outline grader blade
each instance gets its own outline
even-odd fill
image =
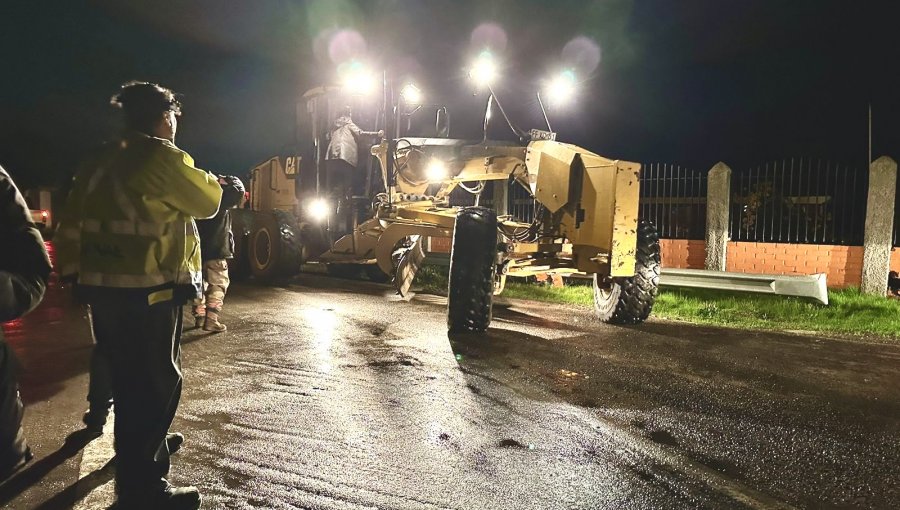
[[[410,237],[411,245],[400,248],[394,252],[395,257],[399,257],[394,282],[398,292],[401,297],[406,298],[413,282],[416,274],[421,267],[425,259],[425,255],[422,244],[422,236],[416,235]]]

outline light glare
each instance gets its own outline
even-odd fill
[[[339,69],[342,85],[346,92],[352,94],[367,95],[373,92],[376,87],[376,79],[373,73],[368,70],[363,64],[357,61],[353,61]]]
[[[470,71],[469,76],[477,85],[484,86],[489,86],[494,82],[497,76],[497,68],[491,53],[487,51],[483,51],[475,61]]]
[[[567,104],[574,97],[576,89],[575,76],[571,70],[567,70],[562,72],[552,79],[548,85],[546,92],[551,102],[557,105]]]
[[[328,202],[321,197],[310,202],[307,209],[310,216],[314,221],[323,221],[328,217],[330,210]]]
[[[442,161],[436,158],[432,158],[426,167],[425,174],[427,180],[431,182],[444,180],[448,175],[447,165]]]
[[[406,85],[405,85],[401,91],[401,95],[406,103],[409,104],[416,105],[421,104],[423,97],[421,90],[413,84],[411,83]]]

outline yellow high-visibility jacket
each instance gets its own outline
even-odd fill
[[[194,218],[209,218],[217,213],[222,192],[216,176],[195,167],[193,158],[169,141],[134,132],[128,135],[118,144],[110,145],[84,164],[78,171],[55,238],[57,272],[64,277],[77,276],[78,287],[89,289],[131,289],[136,296],[146,294],[149,304],[173,299],[173,290],[181,290],[181,299],[191,299],[202,287],[200,247]]]

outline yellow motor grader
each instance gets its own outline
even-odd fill
[[[640,323],[649,316],[657,293],[660,267],[658,236],[652,225],[638,220],[639,164],[606,158],[580,147],[556,141],[554,132],[533,130],[520,142],[487,140],[469,140],[447,138],[446,109],[438,109],[436,133],[445,136],[423,137],[399,136],[393,114],[384,115],[387,131],[395,134],[370,148],[375,164],[361,196],[336,192],[326,185],[325,149],[329,126],[336,110],[347,101],[336,88],[319,87],[305,94],[313,140],[311,156],[274,157],[251,170],[249,208],[235,211],[236,268],[245,270],[262,280],[295,275],[303,262],[325,263],[331,273],[353,271],[377,280],[392,280],[400,295],[406,295],[425,256],[424,246],[427,239],[451,238],[448,298],[448,326],[451,331],[484,331],[491,322],[492,297],[503,291],[507,277],[551,273],[592,276],[596,318],[610,323]],[[450,193],[459,186],[476,195],[488,181],[516,182],[528,190],[535,200],[534,218],[530,223],[485,206],[451,207]]]

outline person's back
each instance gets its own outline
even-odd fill
[[[76,292],[91,308],[90,316],[96,344],[91,369],[91,393],[95,391],[95,367],[108,367],[111,388],[101,394],[108,407],[110,389],[116,410],[115,444],[117,460],[116,483],[120,508],[195,510],[202,500],[196,487],[174,488],[164,478],[169,470],[169,455],[174,452],[166,438],[180,399],[182,381],[180,355],[182,305],[198,297],[202,285],[200,249],[194,218],[211,218],[217,211],[222,191],[214,175],[195,167],[192,158],[173,144],[180,107],[172,91],[151,83],[127,83],[112,101],[123,108],[129,131],[120,143],[109,146],[79,169],[57,235],[57,257],[63,278],[76,280]],[[105,421],[107,409],[97,409],[99,420]],[[90,414],[95,410],[92,399]]]
[[[204,172],[193,167],[193,160],[169,141],[132,131],[118,144],[107,147],[77,175],[69,208],[78,209],[81,218],[80,241],[70,244],[69,229],[61,225],[57,251],[63,264],[76,261],[77,267],[62,267],[63,274],[77,273],[80,293],[90,295],[113,290],[143,295],[153,292],[158,287],[170,287],[184,298],[190,298],[199,283],[199,240],[192,217],[208,217],[217,211],[218,184]]]
[[[327,157],[330,160],[342,160],[346,162],[351,166],[356,167],[358,162],[358,143],[357,139],[363,132],[353,121],[349,115],[340,115],[335,121],[330,134],[329,147]]]

